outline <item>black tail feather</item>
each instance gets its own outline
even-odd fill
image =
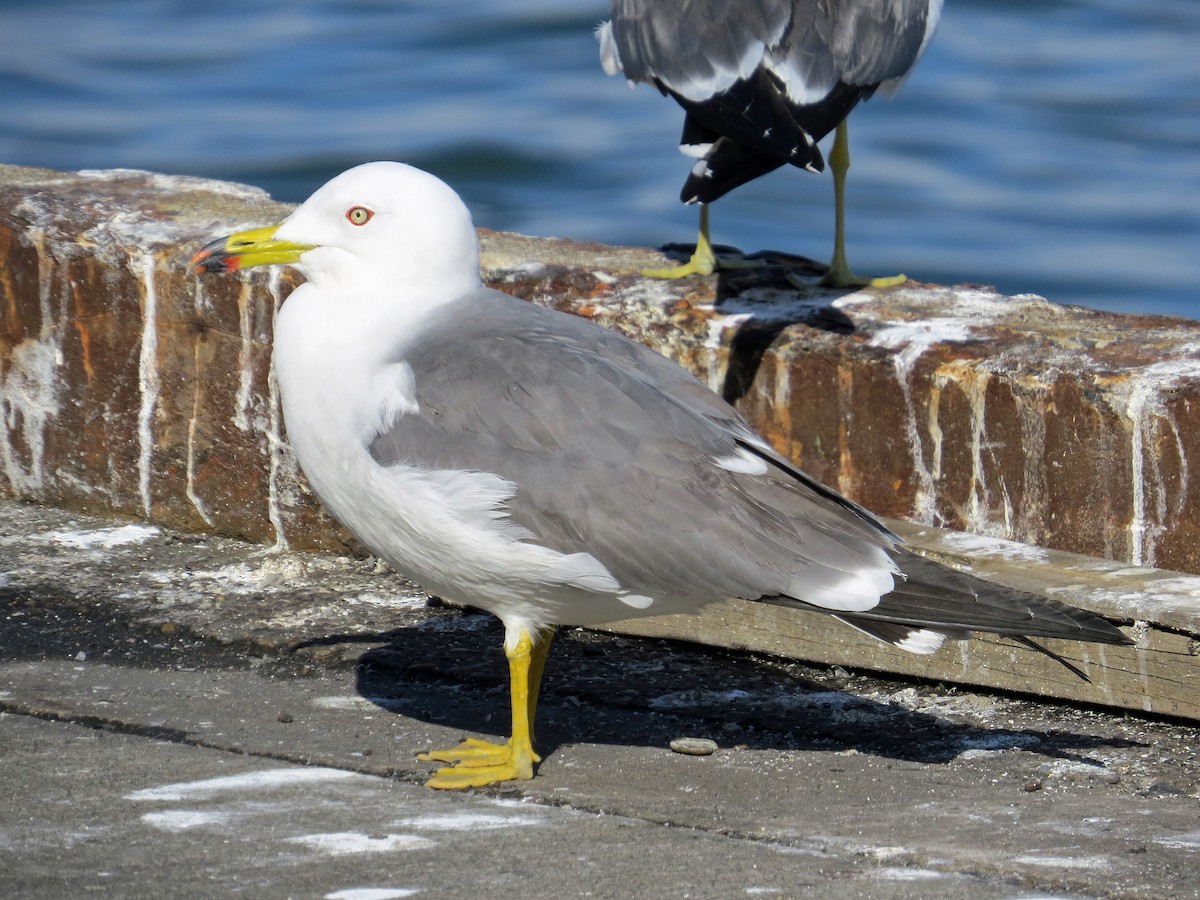
[[[936,643],[929,635],[921,636],[922,631],[943,635],[949,639],[965,639],[972,631],[988,632],[1011,638],[1018,643],[1054,659],[1084,681],[1090,681],[1083,672],[1060,655],[1030,639],[1037,637],[1129,646],[1132,642],[1121,630],[1098,615],[1031,592],[1004,587],[946,567],[902,549],[891,551],[902,573],[893,591],[882,597],[878,605],[868,610],[841,613],[786,596],[762,597],[764,602],[832,614],[854,627],[881,640],[917,652],[931,653]]]
[[[932,628],[947,627],[1011,636],[1042,637],[1111,644],[1130,644],[1129,639],[1115,626],[1095,614],[1034,593],[1001,586],[951,569],[905,550],[892,552],[904,578],[875,608],[855,615],[909,623]]]
[[[689,175],[680,193],[681,201],[687,203],[699,202],[710,203],[732,190],[782,166],[784,162],[771,155],[752,149],[747,149],[727,138],[721,137],[716,140],[704,160],[703,167],[697,166]],[[818,152],[817,161],[821,162]]]
[[[1009,636],[1013,641],[1051,658],[1060,664],[1085,682],[1090,684],[1091,680],[1084,672],[1057,653],[1037,643],[1028,637],[1020,636]]]

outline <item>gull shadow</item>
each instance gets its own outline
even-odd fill
[[[709,737],[724,747],[743,746],[751,749],[853,751],[895,760],[946,764],[968,750],[1026,749],[1050,757],[1100,766],[1087,751],[1143,745],[1130,740],[1030,727],[986,727],[915,709],[893,699],[867,697],[846,689],[847,673],[679,642],[622,637],[568,628],[555,640],[547,665],[537,720],[538,748],[546,756],[566,742],[661,747],[680,736]],[[365,651],[356,665],[356,689],[361,696],[384,710],[469,733],[507,737],[509,726],[507,667],[501,649],[503,634],[498,622],[488,614],[468,613],[431,620],[418,626],[375,635],[331,636],[305,645],[361,642],[385,645]],[[894,682],[884,682],[883,690],[899,691]]]

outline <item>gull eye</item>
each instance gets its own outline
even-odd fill
[[[374,214],[370,209],[362,206],[354,206],[347,211],[346,218],[350,223],[356,226],[361,226],[366,224],[370,221]]]

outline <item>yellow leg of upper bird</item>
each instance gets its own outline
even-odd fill
[[[533,764],[542,760],[533,750],[533,727],[542,676],[554,629],[534,634],[522,628],[516,631],[515,640],[510,642],[506,634],[505,652],[509,665],[512,735],[505,744],[497,744],[470,738],[454,749],[418,754],[420,760],[448,762],[451,766],[437,770],[426,784],[430,787],[442,789],[463,789],[514,780],[525,780],[533,778]]]
[[[700,204],[700,223],[695,251],[688,262],[679,266],[655,269],[646,269],[641,273],[648,277],[664,279],[676,279],[696,274],[708,276],[717,268],[717,260],[711,245],[709,233],[709,213],[707,204]]]
[[[828,287],[889,287],[904,283],[907,279],[905,275],[876,278],[857,276],[848,267],[845,250],[845,180],[850,164],[848,129],[845,119],[837,127],[833,146],[829,159],[835,190],[835,245],[833,258],[829,270],[820,283]]]
[[[646,269],[641,272],[647,277],[663,279],[676,279],[698,274],[708,276],[718,269],[754,268],[764,266],[764,261],[733,258],[719,259],[713,249],[710,238],[708,204],[700,204],[700,223],[695,251],[688,262],[679,266],[657,269]]]

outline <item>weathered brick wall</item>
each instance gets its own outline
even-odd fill
[[[741,407],[781,448],[817,476],[881,513],[936,525],[1142,564],[1200,571],[1200,486],[1188,474],[1200,448],[1200,325],[1182,320],[1114,315],[1058,306],[1034,297],[1009,298],[967,288],[940,289],[929,286],[842,307],[855,320],[855,334],[843,335],[793,327],[768,355]]]
[[[8,169],[0,185],[0,306],[5,312],[0,328],[0,487],[15,496],[68,507],[138,516],[189,529],[211,529],[267,541],[275,540],[273,521],[307,533],[317,519],[312,505],[306,502],[285,444],[269,379],[272,312],[280,292],[279,277],[266,273],[249,280],[197,280],[185,274],[188,258],[203,237],[222,227],[269,221],[287,212],[261,194],[229,185],[129,172],[76,176]],[[313,536],[306,543],[327,545],[327,538]]]
[[[1200,454],[1200,323],[1153,317],[1125,317],[1059,306],[1034,297],[1003,297],[984,287],[912,285],[882,292],[795,291],[772,269],[669,284],[644,280],[636,272],[655,258],[649,252],[484,233],[484,276],[504,290],[601,321],[673,356],[732,399],[777,446],[814,474],[879,513],[1133,562],[1200,572],[1200,488],[1189,475]],[[267,273],[198,280],[184,271],[192,251],[215,235],[279,220],[288,210],[255,190],[205,181],[127,172],[68,174],[0,166],[0,493],[66,507],[139,516],[186,529],[204,529],[301,547],[344,547],[345,536],[319,512],[287,447],[269,366],[272,312],[289,290],[289,276]]]

